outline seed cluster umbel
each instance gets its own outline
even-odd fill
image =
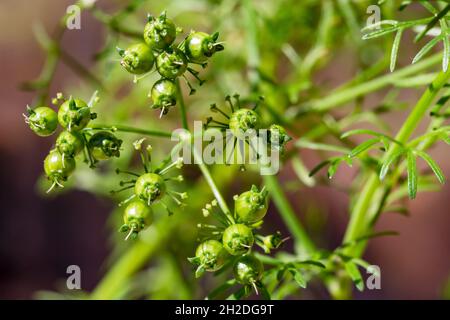
[[[182,32],[182,29],[177,27],[172,20],[167,17],[166,12],[162,12],[159,17],[155,17],[149,14],[147,20],[143,33],[143,41],[132,45],[125,49],[118,48],[118,52],[121,57],[121,65],[129,72],[135,75],[135,81],[150,73],[155,68],[161,78],[155,82],[149,94],[153,102],[152,108],[157,109],[161,109],[161,116],[167,113],[171,107],[176,106],[178,90],[176,81],[179,77],[183,78],[190,89],[190,94],[195,93],[195,89],[186,76],[186,72],[190,73],[198,82],[201,86],[205,81],[199,78],[199,72],[192,67],[192,65],[199,65],[205,69],[208,59],[216,52],[224,50],[223,43],[217,42],[219,35],[217,32],[211,35],[203,32],[199,32],[191,31],[185,39],[177,45],[175,42],[178,34]]]

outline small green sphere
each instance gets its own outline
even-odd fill
[[[274,124],[270,126],[269,131],[270,143],[272,148],[283,151],[287,142],[291,140],[284,127],[281,126],[276,124]]]
[[[176,101],[177,95],[177,88],[174,82],[170,80],[166,79],[159,79],[153,86],[151,90],[151,97],[153,101],[152,108],[168,108],[176,105],[177,99]]]
[[[248,252],[252,246],[254,242],[254,238],[252,230],[244,224],[233,224],[224,230],[222,241],[224,248],[232,255],[240,255],[244,254]]]
[[[185,53],[189,61],[198,63],[202,63],[212,56],[215,52],[223,50],[224,48],[221,44],[217,44],[214,38],[219,34],[210,35],[206,33],[202,32],[193,32],[186,38],[184,46]]]
[[[174,79],[182,75],[186,71],[187,67],[187,60],[183,52],[179,49],[175,49],[169,52],[164,50],[161,54],[159,54],[156,60],[156,67],[160,75],[165,78],[170,79]]]
[[[82,136],[79,132],[75,132],[63,131],[59,135],[56,141],[56,147],[60,153],[65,155],[67,157],[72,158],[82,151],[84,146],[84,140]]]
[[[155,58],[153,53],[151,49],[146,44],[142,43],[138,43],[133,45],[129,47],[124,51],[120,51],[122,56],[121,65],[129,72],[133,74],[143,74],[149,72],[153,68]]]
[[[244,108],[238,110],[231,114],[229,124],[230,129],[234,136],[240,139],[244,138],[246,133],[248,134],[250,130],[255,130],[259,129],[260,123],[260,118],[258,114],[253,110]]]
[[[165,193],[166,189],[166,185],[163,177],[157,174],[153,173],[145,173],[138,178],[135,184],[135,193],[138,198],[144,201],[148,204],[151,204],[160,199]]]
[[[268,210],[268,206],[267,191],[264,190],[260,192],[256,186],[253,186],[252,189],[241,194],[235,198],[235,214],[238,218],[240,222],[249,223],[254,223],[264,218]]]
[[[48,154],[44,161],[44,170],[48,178],[51,180],[59,182],[60,181],[66,181],[68,177],[72,174],[76,167],[76,163],[74,159],[69,157],[64,157],[55,149]]]
[[[87,125],[91,119],[90,109],[87,104],[83,101],[79,99],[69,99],[62,104],[59,109],[58,114],[58,120],[60,124],[64,128],[69,131],[79,131],[87,126]]]
[[[251,255],[246,255],[239,258],[239,259],[234,266],[233,271],[236,280],[240,283],[246,285],[252,285],[261,279],[264,271],[263,265],[258,259]]]
[[[218,270],[223,267],[226,260],[227,253],[223,247],[222,243],[216,240],[207,240],[199,245],[196,250],[196,258],[198,258],[202,267],[207,271],[213,272]]]
[[[56,112],[52,109],[46,106],[42,106],[37,108],[28,110],[29,116],[25,118],[31,129],[38,135],[43,137],[52,135],[55,131],[57,127],[58,123],[58,118]]]
[[[123,217],[125,225],[137,232],[139,232],[144,229],[150,226],[153,222],[153,212],[151,208],[144,202],[139,200],[136,200],[129,203],[125,209],[124,215]]]
[[[170,46],[174,41],[176,37],[177,32],[175,24],[171,20],[166,17],[164,12],[160,17],[156,18],[150,17],[149,21],[144,28],[144,32],[143,36],[145,41],[147,45],[158,50],[162,50]]]
[[[279,248],[283,242],[287,240],[287,238],[283,239],[280,232],[278,231],[274,234],[268,235],[262,238],[263,246],[263,248],[266,253],[270,253],[271,250]]]
[[[113,157],[120,157],[120,148],[122,144],[122,140],[118,139],[115,135],[109,132],[105,131],[101,131],[96,133],[89,139],[88,143],[88,147],[90,151],[92,156],[97,160],[105,160],[109,159]]]

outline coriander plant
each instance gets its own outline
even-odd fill
[[[44,177],[39,184],[49,193],[59,193],[72,188],[83,189],[118,204],[111,214],[112,257],[104,276],[93,291],[75,294],[65,292],[67,297],[101,299],[132,298],[217,298],[240,299],[257,296],[266,299],[298,298],[314,283],[324,287],[330,298],[347,299],[353,296],[354,289],[365,291],[365,271],[373,272],[370,261],[365,260],[365,251],[372,238],[396,235],[395,231],[377,229],[377,220],[387,212],[406,212],[406,198],[411,204],[419,192],[439,189],[446,176],[428,151],[436,145],[450,143],[448,120],[450,91],[448,83],[450,77],[449,4],[445,1],[300,1],[290,0],[268,1],[172,1],[156,4],[143,0],[131,0],[113,10],[103,9],[102,1],[78,1],[76,5],[101,23],[106,35],[102,51],[95,53],[95,64],[88,69],[61,45],[71,13],[64,16],[56,32],[51,36],[41,28],[36,29],[37,38],[48,57],[39,78],[24,85],[37,94],[26,110],[25,121],[34,132],[55,142],[44,162]],[[340,245],[330,250],[325,248],[309,232],[293,205],[293,198],[308,202],[302,191],[319,185],[345,190],[348,196],[348,223]],[[335,54],[347,47],[359,70],[347,82],[332,89],[318,80],[317,75],[333,67]],[[52,100],[50,88],[59,60],[83,78],[81,86],[60,88]],[[351,166],[357,175],[343,188],[332,178],[345,166]],[[400,93],[404,90],[420,92],[421,96],[414,104],[402,103]],[[380,9],[380,20],[367,24],[367,8],[372,5]],[[320,160],[310,167],[304,160],[304,149],[312,149]],[[412,40],[418,54],[404,58],[402,45]],[[393,126],[387,120],[400,109],[406,114],[400,124]],[[296,182],[288,185],[280,177],[285,172],[294,172]],[[278,171],[263,171],[274,161],[280,161]],[[265,222],[278,217],[284,224],[282,231],[277,224]],[[195,143],[207,134],[213,136],[208,143]],[[204,155],[213,155],[214,162],[209,164]]]

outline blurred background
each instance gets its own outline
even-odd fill
[[[105,186],[98,181],[91,183],[84,180],[86,168],[77,173],[73,189],[51,197],[42,194],[42,163],[55,138],[38,138],[24,123],[22,115],[27,104],[32,104],[37,94],[20,90],[21,83],[38,78],[47,56],[36,40],[33,30],[40,25],[51,34],[72,1],[33,0],[1,0],[0,5],[0,142],[1,182],[0,247],[0,299],[24,299],[51,297],[50,293],[39,295],[43,291],[61,291],[65,284],[67,266],[75,264],[82,268],[82,290],[91,291],[105,273],[110,262],[127,248],[128,244],[116,245],[115,225],[120,224],[120,214],[111,199],[105,195],[109,190],[97,190]],[[374,239],[368,249],[365,259],[382,267],[381,289],[356,294],[357,298],[380,299],[442,299],[450,268],[450,217],[448,203],[450,187],[447,183],[440,192],[420,193],[415,201],[409,203],[410,217],[393,214],[383,215],[376,229],[398,231],[400,236]],[[210,85],[188,100],[191,120],[203,118],[201,108],[221,99],[227,91],[248,87],[244,78],[245,62],[241,56],[246,41],[238,37],[246,29],[239,21],[238,11],[239,1],[181,1],[165,1],[164,5],[176,22],[187,29],[194,28],[210,31],[219,30],[226,41],[226,51],[215,56],[205,75]],[[146,79],[133,89],[132,78],[116,67],[105,76],[105,70],[118,61],[108,56],[100,68],[92,58],[102,50],[108,37],[106,28],[88,12],[83,12],[80,30],[67,30],[60,46],[100,79],[105,78],[106,86],[116,93],[105,101],[116,101],[119,106],[102,104],[103,119],[125,120],[136,119],[142,112],[148,119],[157,118],[157,114],[147,109],[146,94],[149,88]],[[329,184],[288,193],[297,214],[303,218],[314,237],[322,247],[332,249],[340,244],[348,219],[348,196]],[[285,26],[293,47],[300,52],[314,40],[307,37],[315,27],[315,17],[320,14],[320,1],[287,1],[277,0],[258,3],[258,13],[274,23],[284,18],[289,21]],[[357,48],[351,41],[338,41],[341,35],[335,35],[327,55],[327,62],[314,73],[313,84],[325,92],[348,80],[360,71],[361,61],[355,59]],[[142,276],[157,288],[158,270],[176,267],[182,280],[192,276],[184,256],[195,248],[193,240],[182,250],[177,248],[185,245],[176,229],[156,255]],[[51,87],[51,97],[60,91],[70,94],[80,94],[86,101],[94,90],[93,86],[66,64],[59,62]],[[278,79],[282,79],[289,69],[285,60],[275,61],[270,49],[285,40],[270,41],[271,34],[265,34],[262,58],[265,70],[274,70]],[[189,278],[178,295],[160,288],[147,296],[155,298],[178,298],[201,297],[203,289],[194,289],[196,280]],[[144,26],[146,10],[158,14],[163,8],[159,1],[147,1],[126,25],[138,30]],[[257,175],[249,173],[250,178],[238,177],[225,190],[229,199],[249,186]],[[446,174],[450,177],[449,147],[438,146],[431,153]],[[408,36],[401,48],[399,66],[407,65],[417,50]],[[279,175],[288,190],[298,190],[298,183],[291,167],[287,165]],[[272,206],[266,220],[269,227],[287,231]],[[116,12],[128,1],[98,1],[100,7],[107,12]],[[350,184],[354,170],[342,167],[336,178],[336,184]],[[402,92],[399,98],[411,106],[420,95],[421,89]],[[318,158],[313,152],[303,152],[302,157],[309,168],[317,164]],[[404,118],[404,111],[389,115],[388,121],[394,129]],[[177,128],[179,121],[175,112],[167,118],[166,128]],[[305,298],[328,298],[320,289],[306,294]],[[362,5],[354,5],[363,22],[368,1]],[[372,43],[373,56],[382,57],[386,52]],[[185,174],[195,180],[199,175],[195,168],[187,168]],[[368,104],[375,104],[383,97],[383,93],[369,97]],[[128,39],[118,38],[119,44],[126,46]],[[135,103],[131,118],[129,103]],[[274,25],[273,32],[284,33]],[[344,28],[337,17],[337,28]],[[365,64],[370,65],[375,60],[366,59]],[[285,98],[274,95],[273,100]],[[308,124],[298,123],[300,128]]]

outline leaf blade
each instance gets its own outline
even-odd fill
[[[404,29],[405,28],[399,28],[397,32],[392,46],[390,62],[390,71],[392,72],[395,70],[396,62],[397,64],[399,46]]]
[[[384,180],[385,176],[386,176],[390,166],[394,161],[404,153],[404,150],[402,149],[389,156],[383,164],[380,170],[379,178],[381,181]]]
[[[417,155],[421,157],[428,165],[431,168],[439,182],[442,184],[444,184],[446,179],[444,174],[443,172],[436,162],[426,153],[422,151],[416,151]]]
[[[353,149],[352,149],[348,155],[349,158],[352,158],[357,156],[358,155],[374,146],[376,144],[380,142],[380,139],[378,138],[373,138],[368,140],[367,140],[359,145]]]
[[[363,291],[364,289],[364,282],[361,274],[357,266],[354,262],[350,261],[346,263],[345,264],[345,268],[348,274],[354,283],[356,287],[359,291]]]
[[[306,288],[306,280],[303,276],[297,269],[293,268],[289,268],[289,272],[293,275],[294,279],[300,287],[305,288]]]
[[[415,199],[417,194],[417,175],[418,177],[417,171],[416,158],[413,152],[408,150],[407,155],[407,178],[408,194],[410,198],[411,199]]]
[[[414,57],[412,61],[412,64],[414,64],[417,62],[425,55],[441,40],[442,36],[437,36],[431,40],[419,50],[419,51]]]

